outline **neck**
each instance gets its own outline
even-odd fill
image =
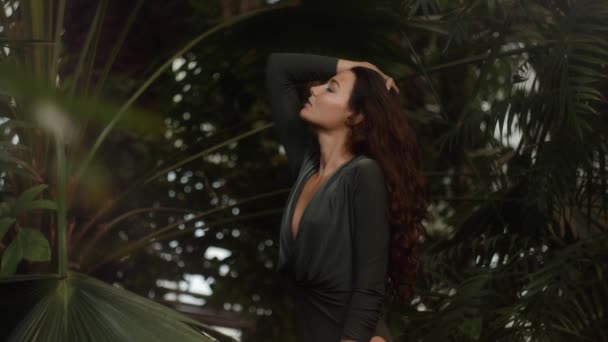
[[[318,175],[323,178],[333,173],[334,170],[341,165],[354,157],[354,155],[346,145],[347,135],[349,133],[346,130],[338,132],[334,131],[330,133],[323,132],[319,132],[317,136],[319,143],[320,150]]]

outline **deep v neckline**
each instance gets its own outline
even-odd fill
[[[299,236],[301,235],[302,223],[308,209],[317,196],[330,181],[347,165],[359,157],[360,156],[355,156],[338,166],[329,177],[326,178],[317,188],[311,196],[308,202],[304,208],[298,222],[298,226],[295,232],[295,238],[293,235],[293,219],[295,214],[295,210],[303,189],[307,182],[318,169],[320,162],[318,158],[310,169],[309,168],[303,178],[298,185],[298,189],[296,189],[295,195],[290,209],[289,222],[289,236],[292,243],[297,241]]]

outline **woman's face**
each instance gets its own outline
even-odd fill
[[[347,105],[355,80],[355,74],[350,70],[345,70],[338,73],[331,78],[326,83],[311,87],[309,100],[300,111],[300,115],[304,120],[326,129],[340,128],[345,126],[345,120],[351,114],[348,110]]]

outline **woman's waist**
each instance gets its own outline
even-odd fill
[[[349,302],[352,295],[352,290],[348,289],[342,289],[337,287],[323,286],[312,282],[308,280],[302,280],[298,281],[296,280],[293,284],[296,293],[300,296],[317,302],[335,306],[341,306],[346,304]]]
[[[342,323],[348,309],[351,296],[350,292],[338,291],[329,291],[318,288],[295,285],[295,297],[297,309],[308,313],[315,312],[321,313],[323,317],[330,320],[335,323]],[[313,317],[318,317],[318,315],[313,315]]]

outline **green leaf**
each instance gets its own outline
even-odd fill
[[[8,217],[10,218],[1,218],[0,221],[0,242],[10,227],[15,221],[15,220],[16,219]]]
[[[11,275],[15,273],[17,266],[23,257],[22,252],[22,248],[20,239],[15,238],[2,254],[2,258],[0,271],[0,275]]]
[[[17,213],[34,209],[46,209],[57,210],[58,207],[56,202],[55,201],[47,200],[37,200],[25,204]]]
[[[11,212],[11,210],[8,204],[3,202],[4,203],[0,203],[0,217],[5,216]]]
[[[29,228],[24,228],[19,231],[18,237],[21,241],[21,245],[23,248],[22,254],[24,259],[31,261],[49,261],[51,254],[50,247],[48,241],[44,235],[38,230]]]
[[[34,199],[38,194],[44,190],[48,186],[45,184],[40,184],[30,188],[24,192],[19,196],[15,202],[14,210],[17,213],[24,211],[27,207]]]
[[[0,150],[0,163],[3,167],[1,169],[11,172],[28,171],[35,180],[38,177],[35,170],[28,164],[22,160]]]
[[[35,299],[35,304],[17,325],[8,337],[9,341],[142,341],[156,341],[205,342],[209,341],[234,342],[233,339],[194,319],[173,310],[165,306],[126,290],[108,284],[84,274],[70,271],[64,279],[22,280],[18,288],[8,292],[0,286],[0,310],[4,311],[26,300]]]
[[[16,270],[17,266],[22,259],[25,259],[31,261],[50,261],[50,247],[48,241],[44,235],[38,230],[27,228],[22,228],[17,234],[15,238],[3,253],[0,274],[5,275],[12,275]]]

